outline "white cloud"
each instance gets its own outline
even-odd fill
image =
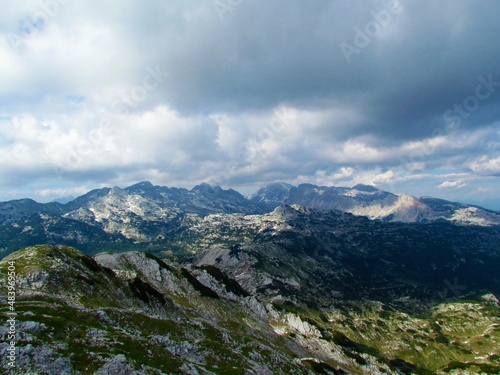
[[[500,156],[496,157],[492,157],[488,155],[483,155],[470,163],[469,165],[472,171],[479,174],[492,174],[496,175],[500,174]]]
[[[71,196],[76,197],[82,195],[86,193],[90,190],[96,187],[83,186],[79,186],[81,187],[67,188],[68,189],[63,188],[51,189],[52,188],[47,189],[37,190],[35,192],[36,195],[42,198],[67,197]]]
[[[349,167],[343,167],[331,177],[335,180],[342,180],[346,178],[351,177],[355,172],[355,170],[353,168]]]
[[[374,169],[376,170],[366,171],[361,172],[355,175],[353,179],[353,185],[358,184],[372,185],[377,187],[382,188],[393,183],[397,176],[393,170],[389,170],[382,172],[378,169]]]
[[[445,181],[438,185],[437,188],[439,189],[458,188],[462,188],[466,186],[467,184],[462,180],[457,180],[453,181]]]
[[[323,170],[319,170],[315,172],[314,176],[301,176],[293,182],[298,183],[312,182],[319,185],[332,186],[342,186],[351,187],[357,184],[363,184],[381,187],[392,183],[397,178],[396,173],[392,170],[382,171],[378,168],[368,170],[362,169],[357,169],[350,167],[343,167],[335,172],[330,174]]]
[[[492,188],[488,188],[480,187],[475,190],[475,193],[483,194],[486,193],[492,193],[496,192],[496,190]]]

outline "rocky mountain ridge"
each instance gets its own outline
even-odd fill
[[[226,190],[206,184],[199,185],[190,190],[155,186],[148,182],[142,182],[123,189],[117,187],[94,190],[65,204],[54,203],[42,204],[26,199],[0,203],[0,253],[5,255],[20,248],[42,243],[59,244],[77,247],[88,253],[95,253],[106,249],[155,251],[167,247],[175,252],[189,249],[191,241],[186,241],[190,228],[202,226],[208,216],[222,218],[226,215],[255,215],[258,221],[258,216],[267,214],[283,204],[296,204],[319,211],[334,210],[394,223],[421,223],[448,222],[456,224],[476,226],[497,226],[500,222],[500,213],[476,207],[426,197],[419,200],[407,195],[398,196],[369,186],[359,185],[352,188],[321,187],[304,184],[297,187],[286,184],[276,184],[260,189],[256,194],[246,198],[234,190]]]
[[[500,340],[498,301],[494,295],[483,292],[477,300],[438,302],[426,312],[417,315],[402,311],[374,298],[369,299],[353,296],[323,295],[324,305],[319,307],[316,297],[307,297],[317,286],[310,279],[315,270],[297,270],[293,279],[270,269],[261,269],[251,258],[258,254],[248,248],[225,252],[221,248],[206,251],[194,263],[179,265],[142,252],[100,253],[92,258],[70,247],[35,246],[18,251],[0,261],[2,273],[13,261],[16,267],[18,358],[13,374],[134,374],[310,374],[494,374],[500,371],[496,349]],[[294,220],[294,215],[308,214],[291,208],[274,213],[270,221]],[[277,259],[276,248],[269,252],[260,252],[260,262],[271,266]],[[5,351],[7,329],[0,328],[0,353]],[[331,285],[332,277],[321,281],[323,288],[314,293],[317,297]],[[0,297],[5,300],[6,286],[3,276],[0,280]],[[262,280],[255,279],[255,286],[245,275],[255,271]],[[290,256],[310,263],[309,256],[295,253]],[[6,303],[1,303],[0,315],[6,316]],[[7,370],[7,362],[3,355],[0,368]],[[293,298],[298,287],[303,299]],[[273,280],[265,281],[266,273]],[[309,278],[301,274],[311,272]],[[276,284],[280,278],[282,286]]]
[[[64,204],[54,202],[42,204],[29,199],[0,202],[0,225],[5,225],[35,214],[56,214],[68,217],[99,222],[117,213],[109,205],[114,205],[118,208],[149,220],[168,219],[181,213],[202,216],[217,213],[229,213],[260,214],[272,211],[276,207],[285,204],[295,204],[320,210],[338,210],[375,219],[397,222],[430,222],[446,220],[460,224],[481,225],[500,225],[500,213],[475,206],[428,197],[416,198],[406,194],[397,195],[371,186],[359,184],[351,188],[318,186],[310,184],[303,184],[296,186],[284,183],[276,183],[260,188],[257,192],[246,197],[231,189],[227,190],[204,183],[196,186],[190,190],[172,187],[155,186],[149,182],[144,181],[123,189],[117,187],[97,189]]]
[[[372,186],[359,184],[351,188],[318,186],[310,184],[302,184],[296,187],[286,183],[277,183],[263,187],[253,194],[246,197],[251,201],[271,209],[283,204],[296,204],[315,209],[326,210],[334,209],[351,213],[355,215],[392,222],[431,222],[447,220],[457,224],[470,225],[500,225],[500,213],[475,206],[428,197],[416,198],[407,194],[398,195],[378,189]]]
[[[421,224],[385,223],[337,211],[320,211],[296,205],[292,206],[278,206],[273,212],[263,215],[210,215],[186,230],[183,239],[193,248],[199,249],[194,260],[195,264],[206,264],[216,266],[235,278],[245,288],[255,293],[261,290],[282,295],[291,293],[289,297],[296,302],[302,300],[304,279],[310,285],[306,293],[308,302],[321,306],[324,298],[328,301],[349,297],[376,299],[395,306],[411,308],[410,301],[415,298],[420,306],[426,301],[431,303],[442,298],[444,280],[460,279],[472,289],[483,289],[500,294],[500,279],[495,274],[500,267],[500,228],[456,226],[449,223]],[[403,296],[409,297],[408,304],[397,305]],[[329,280],[328,288],[323,288],[324,280]]]

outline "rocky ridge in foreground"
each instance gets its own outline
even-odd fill
[[[273,279],[252,285],[245,275],[233,276],[230,267],[245,266],[259,278],[265,278],[269,271],[256,268],[243,261],[242,249],[227,255],[219,250],[211,256],[219,265],[206,261],[211,251],[207,250],[195,264],[173,264],[141,252],[105,253],[89,257],[72,248],[43,245],[24,249],[0,260],[0,268],[4,271],[8,262],[15,262],[17,275],[17,301],[18,359],[15,373],[118,374],[432,374],[496,373],[500,371],[496,349],[500,340],[500,308],[494,295],[485,293],[476,300],[437,303],[424,314],[407,313],[375,299],[328,296],[330,305],[319,306],[316,297],[307,297],[316,285],[275,274]],[[0,352],[5,353],[5,325],[0,332],[2,338]],[[297,287],[301,290],[302,299],[294,298]],[[2,303],[1,314],[6,317],[6,304]],[[6,293],[5,282],[2,276],[1,292]],[[274,254],[263,262],[271,265]],[[0,366],[7,370],[5,358]],[[331,282],[324,280],[324,288]],[[236,257],[242,262],[231,262]]]

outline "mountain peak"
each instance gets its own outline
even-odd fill
[[[129,193],[140,194],[148,193],[149,194],[155,194],[156,192],[156,188],[151,182],[147,181],[143,181],[123,189]]]
[[[290,184],[282,182],[275,182],[277,183],[272,183],[267,185],[262,188],[264,189],[275,188],[279,188],[283,189],[288,190],[294,186]]]
[[[52,260],[57,258],[74,259],[85,256],[81,252],[71,247],[65,246],[39,245],[35,245],[22,249],[7,256],[4,260],[22,259],[24,261],[18,266],[22,267],[24,265],[30,269],[48,259]]]
[[[153,188],[154,186],[151,182],[147,181],[142,181],[140,182],[130,186],[130,188],[140,188],[138,187],[147,188]]]
[[[223,190],[218,186],[213,186],[210,184],[206,182],[203,182],[195,186],[190,190],[193,191],[209,191],[211,192],[218,188],[219,190]]]
[[[274,183],[264,186],[254,193],[247,196],[248,199],[256,203],[261,204],[267,204],[271,202],[277,203],[274,206],[285,203],[285,202],[289,196],[289,192],[293,187],[291,184],[278,182],[279,183]]]
[[[114,186],[109,192],[108,194],[111,195],[122,196],[127,193],[126,192],[126,191],[117,186]]]

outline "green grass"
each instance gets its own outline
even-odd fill
[[[500,364],[494,357],[488,358],[491,353],[498,353],[500,346],[500,327],[494,327],[500,320],[500,308],[475,301],[471,302],[446,303],[438,306],[426,316],[412,316],[396,311],[387,310],[379,304],[357,303],[355,308],[319,313],[312,310],[302,310],[299,314],[301,318],[333,334],[332,340],[347,348],[392,360],[399,359],[431,373],[441,370],[451,369],[450,365],[472,367],[477,369],[486,368],[493,373],[500,373]],[[481,362],[476,357],[485,357]]]

